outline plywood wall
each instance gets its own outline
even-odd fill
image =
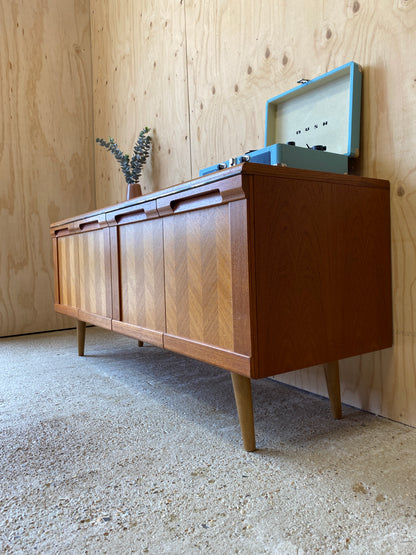
[[[64,319],[55,315],[53,304],[53,272],[51,243],[48,230],[49,223],[92,208],[94,200],[91,94],[89,4],[88,0],[0,0],[0,258],[0,336],[46,330],[69,325]]]
[[[262,0],[212,0],[205,2],[190,0],[139,2],[129,0],[104,3],[92,0],[92,26],[95,120],[95,135],[115,135],[128,147],[140,127],[147,124],[154,129],[155,143],[151,172],[146,175],[145,189],[159,189],[197,175],[199,169],[250,149],[263,146],[265,105],[267,99],[293,87],[301,77],[312,78],[352,60],[364,66],[364,81],[361,160],[358,169],[363,175],[390,179],[391,185],[392,233],[394,297],[394,348],[341,362],[343,401],[416,426],[416,303],[415,299],[416,265],[416,76],[414,61],[416,46],[416,0]],[[97,204],[101,206],[124,198],[124,184],[108,153],[97,154]],[[318,393],[325,393],[322,367],[287,374],[287,382]]]
[[[179,1],[163,0],[151,0],[144,2],[120,0],[104,3],[99,0],[91,0],[92,58],[94,102],[94,137],[114,138],[123,152],[129,153],[141,129],[146,126],[152,128],[153,148],[150,163],[146,164],[142,182],[142,192],[148,192],[190,179],[189,112],[187,82],[185,13],[183,3]],[[123,176],[112,155],[96,144],[97,208],[126,200],[126,187]]]
[[[341,362],[343,401],[416,426],[416,315],[414,287],[416,280],[416,164],[414,155],[416,130],[416,75],[414,63],[416,16],[416,0],[262,0],[213,0],[204,3],[197,0],[114,0],[105,3],[98,0],[14,0],[0,0],[0,240],[0,336],[50,329],[67,324],[53,313],[52,262],[48,223],[125,199],[125,184],[113,158],[94,143],[94,137],[115,137],[123,150],[129,151],[141,127],[151,126],[154,143],[152,158],[141,181],[144,190],[160,189],[196,176],[200,168],[263,144],[265,101],[294,86],[300,77],[312,78],[353,59],[364,67],[364,81],[361,160],[358,169],[364,175],[390,179],[391,187],[395,347]],[[285,377],[287,382],[312,391],[325,393],[321,367],[297,371]]]

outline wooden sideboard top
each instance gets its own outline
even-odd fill
[[[321,182],[325,181],[335,184],[361,187],[382,188],[390,189],[388,180],[349,175],[343,175],[331,173],[259,164],[246,162],[237,166],[229,168],[201,177],[164,189],[153,192],[127,201],[55,222],[50,225],[52,234],[54,229],[70,223],[101,216],[101,222],[105,223],[105,214],[149,202],[192,189],[204,186],[236,176],[244,175],[271,176],[288,180],[304,180]]]

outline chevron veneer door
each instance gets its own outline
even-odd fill
[[[120,304],[118,314],[114,311],[113,330],[138,339],[142,341],[147,341],[159,346],[163,346],[163,334],[165,326],[164,283],[163,258],[163,246],[162,223],[160,219],[150,219],[117,226],[114,231],[117,235],[117,257],[118,271],[113,280],[117,287]]]
[[[55,309],[59,312],[76,318],[82,321],[87,322],[111,329],[112,307],[111,280],[110,245],[109,230],[106,226],[105,216],[86,218],[78,221],[59,224],[51,230],[54,243],[55,275]]]
[[[250,369],[251,350],[249,298],[247,218],[247,202],[245,199],[215,206],[209,206],[176,214],[163,220],[164,237],[166,315],[166,332],[164,340],[165,347],[210,362],[247,375]]]

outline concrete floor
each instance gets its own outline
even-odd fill
[[[343,420],[333,421],[328,401],[268,380],[253,382],[253,390],[258,451],[247,454],[242,448],[230,377],[225,371],[149,346],[138,348],[136,341],[95,328],[87,328],[86,358],[78,358],[74,330],[0,340],[0,553],[191,554],[195,553],[230,554],[388,553],[409,554],[416,553],[416,430],[345,406]]]

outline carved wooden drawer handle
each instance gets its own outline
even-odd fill
[[[62,227],[57,229],[51,229],[51,235],[54,237],[58,237],[70,235],[71,231],[69,226],[66,227]]]
[[[171,208],[172,213],[175,213],[192,210],[222,203],[223,201],[222,197],[218,189],[206,193],[193,195],[194,196],[187,196],[183,198],[174,199],[169,202],[170,210]]]
[[[77,228],[81,231],[87,231],[96,229],[100,227],[100,222],[97,220],[91,220],[89,221],[80,223]]]
[[[136,204],[116,211],[111,213],[107,214],[107,222],[109,226],[131,223],[154,218],[159,216],[156,209],[156,201],[150,201],[139,204]]]
[[[239,177],[216,182],[205,186],[190,189],[182,192],[157,199],[157,208],[160,215],[164,216],[187,211],[199,209],[215,205],[223,204],[246,197],[241,182]]]

